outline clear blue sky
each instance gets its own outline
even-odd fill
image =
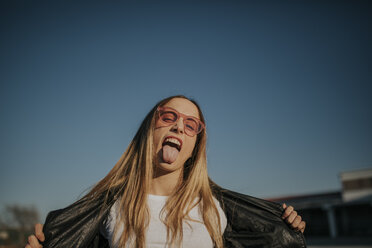
[[[211,178],[219,184],[230,189],[260,197],[267,197],[324,192],[341,188],[338,175],[343,171],[372,167],[371,4],[366,1],[180,1],[159,2],[127,1],[7,1],[0,3],[0,109],[1,113],[0,146],[0,206],[13,203],[33,204],[40,209],[43,219],[48,211],[66,206],[74,201],[88,188],[108,173],[129,143],[145,115],[158,100],[174,94],[183,94],[198,100],[206,117],[208,137],[208,168]]]

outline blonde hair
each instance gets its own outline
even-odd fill
[[[147,205],[147,195],[150,183],[153,177],[154,151],[153,136],[157,107],[164,105],[174,98],[181,98],[189,100],[198,108],[200,119],[205,123],[200,107],[196,102],[182,95],[178,95],[169,97],[158,102],[146,116],[135,136],[119,160],[107,175],[93,187],[86,197],[93,199],[105,194],[105,204],[107,203],[109,192],[118,192],[119,198],[119,217],[120,221],[117,221],[114,233],[114,238],[117,234],[119,225],[123,223],[124,229],[119,240],[119,246],[124,248],[126,243],[133,242],[134,246],[141,248],[145,246],[145,235],[149,222],[149,211]],[[210,235],[215,247],[219,248],[223,247],[220,218],[217,208],[214,202],[207,172],[206,147],[206,131],[204,130],[198,134],[195,146],[191,158],[186,161],[183,171],[183,179],[173,194],[169,196],[163,210],[167,217],[163,221],[167,229],[167,239],[171,245],[175,245],[179,246],[183,238],[183,221],[188,219],[188,214],[192,208],[199,204],[200,211],[202,215],[203,221]]]

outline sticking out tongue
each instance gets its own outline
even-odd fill
[[[164,145],[162,150],[163,160],[167,163],[173,163],[177,158],[179,151],[178,152],[177,148],[167,145]]]

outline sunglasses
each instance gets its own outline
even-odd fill
[[[181,116],[183,118],[184,130],[186,134],[187,135],[192,137],[196,135],[202,131],[205,126],[203,122],[197,118],[192,116],[187,116],[170,107],[159,107],[157,108],[158,114],[157,127],[162,127],[169,126],[177,122]]]

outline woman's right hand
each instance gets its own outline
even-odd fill
[[[35,226],[35,235],[30,235],[28,238],[28,244],[24,247],[27,248],[42,248],[42,246],[39,242],[39,239],[41,242],[45,241],[45,237],[43,231],[43,225],[39,223],[38,222]]]

